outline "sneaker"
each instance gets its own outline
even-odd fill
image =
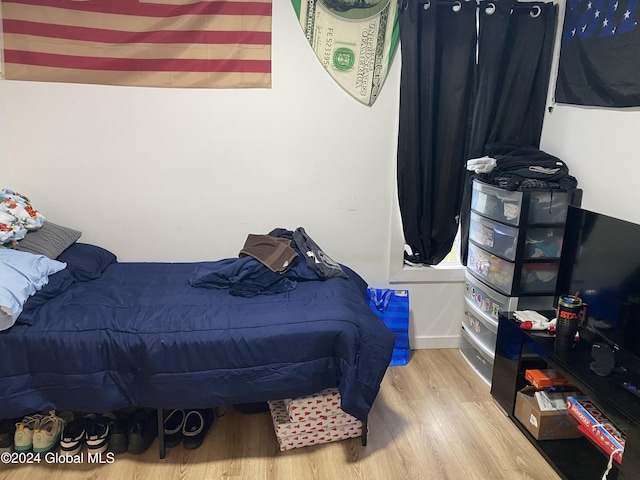
[[[65,424],[65,420],[51,411],[49,415],[42,418],[38,426],[33,432],[32,440],[33,450],[34,453],[44,453],[52,451],[58,447],[61,435]]]
[[[140,454],[146,451],[158,434],[158,424],[157,411],[154,409],[142,409],[134,412],[130,420],[130,425],[127,452],[134,454]]]
[[[409,245],[405,244],[404,251],[404,264],[415,267],[421,267],[424,263],[422,258],[419,252],[413,252],[412,248]]]
[[[75,455],[79,453],[84,441],[85,435],[85,421],[82,419],[77,419],[65,424],[61,437],[60,444],[60,450],[63,455]]]
[[[14,439],[16,428],[16,419],[2,419],[0,422],[0,453],[4,453],[6,452],[11,453],[13,450]]]
[[[114,453],[123,453],[127,452],[128,448],[129,422],[129,415],[125,413],[117,413],[115,420],[112,425],[111,433],[109,441],[109,450]]]
[[[16,423],[16,428],[14,436],[14,448],[16,452],[26,452],[31,450],[32,446],[34,430],[38,429],[43,416],[40,414],[32,414],[34,415],[25,416],[21,422]]]
[[[186,415],[183,409],[175,409],[170,412],[164,420],[164,438],[165,446],[169,448],[179,445],[183,437],[182,432]]]
[[[200,410],[192,410],[187,413],[185,419],[182,433],[184,438],[183,445],[185,449],[195,449],[201,446],[208,432],[214,425],[217,419],[217,415],[213,409],[202,409]]]
[[[110,413],[100,415],[96,415],[92,414],[85,417],[86,424],[85,429],[85,444],[86,442],[88,452],[93,454],[105,452],[109,445],[110,432],[116,417]]]

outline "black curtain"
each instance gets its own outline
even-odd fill
[[[485,155],[485,145],[501,142],[512,142],[538,148],[541,134],[550,75],[558,8],[553,3],[531,2],[483,2],[479,5],[479,28],[477,77],[468,158],[476,158]],[[461,235],[460,252],[462,263],[466,265],[471,195],[471,181],[474,173],[466,172],[465,177],[460,222]]]
[[[459,224],[461,231],[461,259],[466,265],[471,177],[466,170],[466,159],[484,156],[484,145],[505,141],[538,147],[541,133],[549,81],[557,12],[555,4],[541,2],[483,1],[415,0],[400,0],[399,19],[402,60],[397,169],[399,202],[405,240],[413,252],[412,261],[432,265],[438,264],[451,250]],[[479,27],[476,33],[476,9]],[[478,60],[476,65],[476,43]]]
[[[472,90],[476,39],[475,26],[475,1],[424,1],[406,0],[400,2],[399,19],[402,58],[397,169],[399,201],[405,240],[421,263],[434,265],[440,262],[451,250],[458,227],[458,217],[461,205]]]

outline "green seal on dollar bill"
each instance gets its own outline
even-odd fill
[[[333,64],[335,68],[341,71],[348,71],[354,66],[355,62],[355,54],[351,49],[342,47],[335,50],[333,56]]]

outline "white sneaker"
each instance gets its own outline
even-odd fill
[[[51,451],[57,448],[65,422],[62,418],[56,416],[53,410],[49,415],[41,419],[39,427],[33,431],[33,453],[43,453]]]
[[[14,448],[16,452],[23,452],[30,451],[32,447],[32,441],[35,430],[39,428],[43,415],[37,414],[25,416],[21,422],[16,423],[16,430],[14,436]]]

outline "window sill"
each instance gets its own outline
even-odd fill
[[[425,266],[415,267],[404,265],[402,269],[391,277],[389,281],[390,284],[401,283],[455,283],[464,281],[465,266],[461,264],[454,264],[450,264],[431,266],[423,265]]]

